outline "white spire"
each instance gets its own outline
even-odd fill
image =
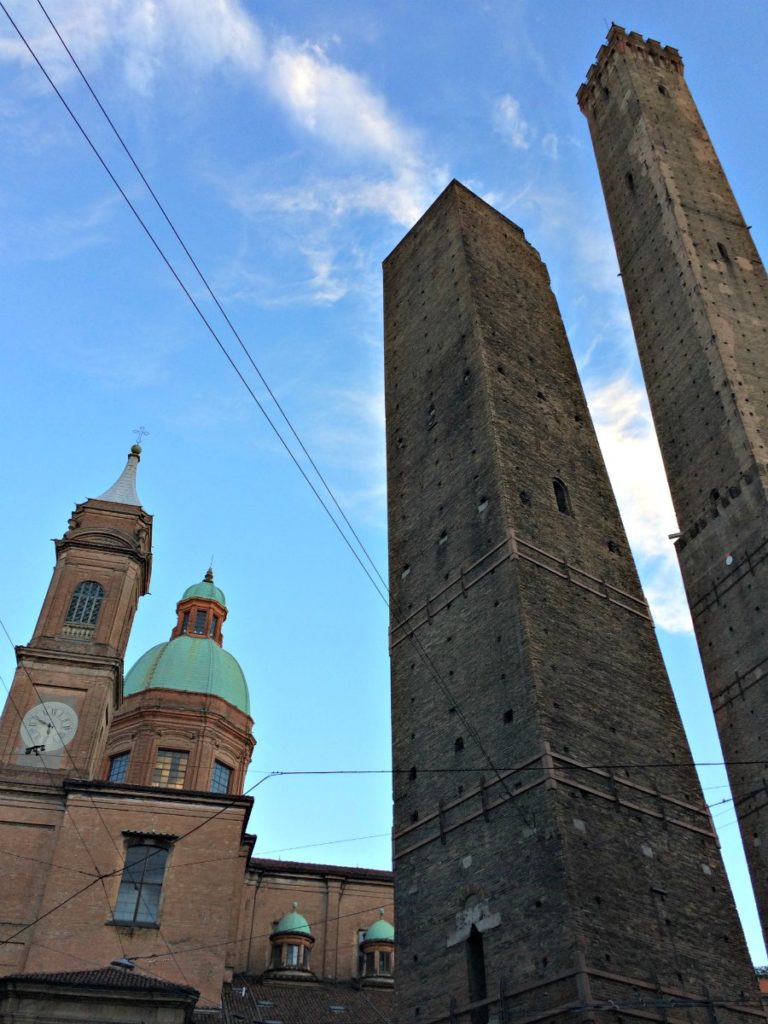
[[[137,444],[132,446],[128,456],[127,463],[120,476],[110,488],[98,497],[98,500],[137,506],[141,506],[141,502],[138,496],[136,488],[136,479],[137,467],[140,460],[141,447]]]

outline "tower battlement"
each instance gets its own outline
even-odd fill
[[[596,56],[596,60],[587,71],[586,80],[580,87],[577,93],[577,100],[582,111],[596,90],[603,87],[602,78],[610,63],[616,55],[642,60],[682,75],[684,71],[684,65],[679,52],[675,47],[663,46],[656,40],[650,38],[646,39],[638,32],[628,32],[621,26],[612,24],[606,39],[606,43],[601,46]]]

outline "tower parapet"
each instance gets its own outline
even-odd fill
[[[678,50],[671,46],[663,46],[656,40],[650,38],[646,39],[638,32],[628,32],[621,26],[612,23],[605,43],[599,48],[595,62],[587,71],[585,83],[581,85],[577,93],[577,98],[580,107],[583,111],[596,91],[605,88],[603,76],[614,57],[633,58],[650,63],[658,67],[663,67],[682,75],[684,71],[683,61]]]

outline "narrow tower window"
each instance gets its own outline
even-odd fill
[[[573,515],[572,508],[567,487],[562,480],[555,478],[553,481],[553,485],[558,511],[567,515]]]
[[[469,997],[470,1002],[474,1003],[487,998],[487,989],[483,937],[473,923],[466,945]],[[471,1010],[471,1024],[487,1024],[488,1018],[488,1006],[481,1006]]]
[[[94,581],[81,581],[74,590],[66,616],[65,623],[94,626],[96,623],[104,595],[104,588],[98,583]]]
[[[206,612],[199,609],[196,613],[194,624],[194,633],[200,635],[204,635],[206,626]]]
[[[181,629],[181,633],[187,633],[189,628],[190,611],[184,611]]]
[[[635,192],[635,186],[633,174],[631,172],[627,172],[625,176],[626,183],[628,188],[631,192]]]

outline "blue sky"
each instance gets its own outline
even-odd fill
[[[386,567],[380,262],[451,178],[457,177],[522,226],[548,265],[697,760],[721,760],[668,535],[676,524],[653,438],[588,132],[574,95],[612,20],[681,49],[687,78],[760,250],[766,252],[765,164],[768,6],[757,2],[503,0],[348,2],[201,0],[49,0],[48,9],[381,570]],[[54,560],[49,538],[62,534],[73,503],[105,490],[122,468],[134,427],[147,426],[138,492],[156,520],[152,594],[141,601],[127,661],[168,636],[180,592],[205,573],[210,557],[231,609],[224,644],[240,659],[250,683],[257,744],[249,785],[271,770],[386,769],[389,764],[387,616],[385,608],[0,12],[0,298],[5,485],[0,494],[6,541],[0,614],[16,644],[30,637]],[[262,855],[389,867],[390,782],[380,775],[274,777],[258,788],[252,825]],[[237,347],[94,106],[34,0],[6,0],[7,6],[224,341]],[[702,774],[754,956],[765,963],[723,773],[710,768]],[[0,674],[9,683],[15,659],[9,644],[0,647]],[[237,356],[258,397],[269,399],[250,367]]]

